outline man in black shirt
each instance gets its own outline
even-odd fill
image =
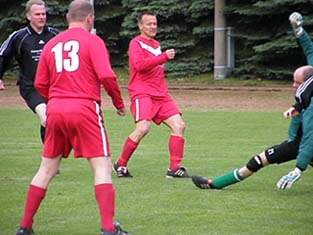
[[[21,95],[31,110],[38,115],[41,125],[41,130],[40,128],[42,142],[44,138],[46,119],[46,105],[44,100],[34,88],[34,80],[39,59],[43,46],[53,37],[59,32],[56,29],[46,26],[46,14],[45,3],[41,0],[29,0],[26,4],[26,16],[29,22],[29,23],[26,27],[12,33],[3,43],[0,48],[0,91],[5,89],[2,78],[6,70],[9,66],[13,58],[18,62],[19,68],[19,77],[18,82],[20,95]]]

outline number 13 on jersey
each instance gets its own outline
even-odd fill
[[[55,60],[56,70],[58,73],[63,71],[64,70],[68,72],[72,72],[78,69],[79,65],[79,58],[78,54],[79,48],[79,44],[76,40],[73,40],[65,42],[60,42],[53,47],[51,51],[54,53]],[[63,58],[63,54],[67,54],[67,58]]]

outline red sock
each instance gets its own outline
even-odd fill
[[[114,212],[115,192],[115,191],[112,184],[100,184],[94,186],[95,197],[98,204],[101,222],[101,228],[104,228],[107,232],[111,232],[115,230],[115,227],[113,223]]]
[[[22,220],[20,224],[21,227],[27,227],[25,228],[30,229],[32,228],[33,218],[35,215],[39,207],[41,202],[44,198],[47,190],[33,185],[30,185],[29,187],[27,196],[25,204],[24,213]]]
[[[176,169],[180,167],[180,162],[182,161],[184,148],[184,138],[179,136],[170,135],[169,142],[170,163],[170,164],[169,168],[172,170]]]
[[[135,142],[128,137],[126,141],[125,142],[123,149],[119,158],[116,165],[126,167],[127,163],[132,155],[133,153],[136,149],[138,145],[139,144]]]

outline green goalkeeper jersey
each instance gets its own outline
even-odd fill
[[[303,34],[298,38],[298,40],[303,50],[306,57],[306,58],[308,65],[309,65],[313,66],[313,43],[310,37],[306,31],[304,30]]]
[[[288,141],[294,141],[296,137],[300,137],[301,139],[302,133],[302,111],[299,115],[291,119],[288,131]]]

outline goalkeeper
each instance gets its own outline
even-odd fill
[[[192,180],[194,184],[198,187],[202,189],[221,189],[225,187],[239,182],[255,173],[262,168],[270,164],[278,164],[292,160],[294,160],[298,157],[300,142],[302,146],[303,139],[302,136],[302,118],[305,112],[301,112],[297,116],[292,118],[290,124],[288,132],[288,140],[278,145],[269,148],[257,155],[253,157],[249,160],[247,164],[239,169],[236,169],[221,176],[210,179],[205,178],[201,176],[192,176]],[[302,66],[295,71],[293,77],[294,81],[292,86],[296,91],[303,82],[313,79],[313,66]],[[300,177],[295,177],[294,180],[296,180]]]
[[[303,134],[301,142],[299,148],[299,153],[297,157],[297,160],[295,169],[284,176],[277,182],[277,187],[280,189],[291,188],[292,184],[298,180],[301,176],[302,172],[305,171],[309,163],[313,158],[313,145],[312,141],[313,135],[313,127],[311,123],[313,116],[313,105],[311,101],[313,93],[313,76],[298,88],[295,96],[296,102],[293,107],[286,111],[284,114],[285,117],[296,117],[300,113],[301,113],[303,125]],[[313,65],[313,43],[307,33],[302,27],[303,23],[303,18],[301,14],[297,12],[293,12],[289,17],[290,23],[301,46],[303,50],[309,65]]]

